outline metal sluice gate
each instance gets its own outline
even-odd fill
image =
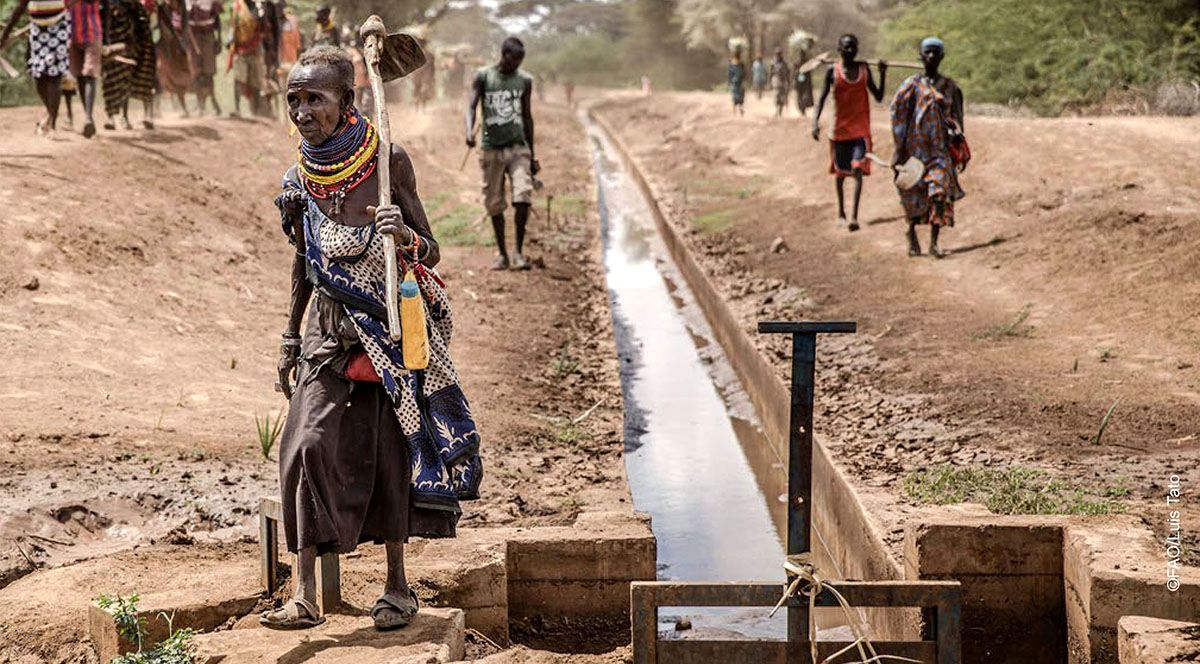
[[[880,662],[914,661],[926,664],[958,664],[961,660],[961,588],[958,581],[816,581],[805,572],[812,569],[810,535],[812,528],[813,415],[817,334],[856,333],[856,322],[759,322],[759,333],[792,335],[790,420],[788,447],[787,540],[784,583],[635,582],[631,584],[631,624],[634,664],[742,663],[819,664],[863,662],[860,652],[853,641],[816,641],[810,630],[810,607],[893,608],[922,609],[922,640],[900,641],[869,640]],[[674,639],[660,641],[657,629],[660,607],[770,607],[780,605],[787,609],[787,641]]]

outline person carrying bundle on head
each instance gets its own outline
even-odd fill
[[[820,117],[831,91],[835,101],[835,117],[830,144],[831,161],[830,172],[836,176],[836,188],[838,204],[838,225],[845,225],[844,179],[853,176],[855,183],[852,215],[848,228],[856,232],[859,228],[858,217],[863,175],[870,175],[870,162],[867,156],[871,151],[870,96],[881,102],[886,79],[887,64],[883,60],[879,62],[880,83],[876,86],[868,65],[857,61],[859,39],[851,33],[839,38],[838,49],[841,59],[828,70],[822,92],[817,103],[812,128],[812,136],[815,141],[820,141]]]

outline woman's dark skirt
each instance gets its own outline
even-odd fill
[[[302,361],[300,378],[293,395],[280,446],[281,492],[286,543],[289,551],[315,546],[319,553],[348,553],[364,542],[407,541],[409,537],[454,537],[458,513],[413,507],[410,502],[411,471],[408,446],[387,393],[379,383],[353,382],[342,377],[327,364],[318,368]]]

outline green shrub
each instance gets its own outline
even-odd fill
[[[903,7],[881,26],[884,50],[889,57],[912,60],[922,38],[935,34],[946,40],[946,72],[962,86],[969,101],[1019,104],[1046,114],[1089,107],[1103,102],[1110,91],[1139,88],[1149,91],[1160,83],[1200,78],[1200,20],[1193,0],[1046,0],[1040,3],[1023,0],[925,0]]]

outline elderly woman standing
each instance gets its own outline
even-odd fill
[[[304,53],[289,75],[287,97],[290,119],[302,135],[299,163],[287,172],[278,200],[284,231],[295,248],[290,315],[281,345],[280,384],[291,402],[280,448],[281,489],[286,547],[298,556],[294,598],[281,608],[261,615],[262,624],[281,629],[312,627],[325,621],[315,603],[315,559],[326,552],[348,553],[364,542],[384,543],[387,554],[387,583],[371,613],[377,629],[407,626],[417,611],[417,601],[405,578],[403,546],[409,536],[454,537],[460,501],[476,498],[483,471],[478,457],[479,436],[448,351],[452,326],[447,295],[434,269],[441,256],[417,192],[413,164],[401,146],[380,144],[374,125],[355,109],[354,66],[342,48],[321,46]],[[406,370],[400,343],[390,340],[386,324],[384,233],[394,237],[401,256],[401,270],[414,269],[428,320],[430,359],[426,370]],[[378,183],[376,167],[378,158],[390,158],[391,182]],[[390,186],[396,205],[376,209],[379,186]],[[303,337],[299,328],[311,298],[314,302]]]

